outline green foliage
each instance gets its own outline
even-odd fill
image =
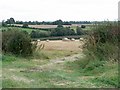
[[[57,27],[52,33],[53,36],[64,36],[65,33],[64,32],[65,30],[63,26],[61,25],[63,24],[57,26]]]
[[[71,27],[66,27],[65,30],[65,35],[69,35],[67,36],[72,35],[76,35],[75,30],[71,29],[69,28]]]
[[[96,24],[93,29],[92,34],[91,32],[88,38],[88,40],[86,44],[87,44],[87,48],[89,53],[91,52],[91,56],[98,57],[101,59],[99,60],[111,60],[118,61],[118,38],[119,40],[118,36],[119,38],[118,26],[117,22],[112,23],[110,22],[104,22],[100,24]]]
[[[105,77],[96,78],[93,80],[92,81],[92,82],[96,82],[100,83],[107,84],[114,86],[117,88],[119,87],[118,84],[118,80],[117,76],[108,77],[104,76]]]
[[[59,26],[58,24],[58,27],[54,29],[51,33],[51,36],[66,36],[75,35],[76,34],[74,30],[72,29],[69,28],[71,27],[67,27]]]
[[[11,54],[6,54],[4,55],[3,53],[2,57],[2,61],[6,62],[4,61],[8,62],[12,62],[17,60],[15,56]]]
[[[102,22],[104,23],[96,24],[94,27],[92,33],[89,34],[86,38],[86,44],[85,42],[86,49],[85,47],[84,52],[86,56],[87,57],[82,60],[78,61],[76,61],[73,63],[69,63],[69,66],[68,66],[70,70],[73,69],[71,70],[79,71],[80,73],[80,75],[91,76],[93,76],[97,78],[92,78],[91,81],[92,83],[96,83],[97,86],[106,85],[117,87],[119,87],[118,80],[118,52],[119,34],[118,27],[119,27],[117,23],[115,21],[114,23],[110,22]]]
[[[14,18],[9,18],[11,19],[7,19],[6,23],[9,24],[15,24],[15,22]]]
[[[3,19],[2,24],[2,26],[5,27],[7,26],[7,24]]]
[[[82,35],[83,33],[82,29],[81,28],[77,26],[76,30],[77,34],[78,35]]]
[[[53,25],[59,25],[57,26],[61,25],[59,26],[63,25],[63,21],[61,20],[55,20],[57,21],[53,22]]]
[[[26,32],[19,31],[18,29],[14,28],[10,29],[6,31],[3,31],[2,34],[2,39],[3,37],[2,42],[2,49],[5,53],[9,52],[17,55],[21,55],[26,56],[27,55],[31,55],[33,51],[32,48],[31,40],[29,36]]]
[[[72,29],[69,28],[71,27],[63,27],[62,25],[58,25],[58,27],[54,29],[53,29],[50,31],[46,31],[40,30],[32,31],[30,35],[31,35],[32,38],[40,38],[52,36],[62,36],[75,35],[76,34],[74,30]]]
[[[50,36],[50,32],[48,31],[41,31],[37,30],[39,31],[32,31],[30,35],[31,35],[31,38],[37,38],[46,37]]]

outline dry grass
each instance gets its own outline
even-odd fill
[[[42,41],[38,44],[44,44],[45,45],[44,49],[47,50],[63,50],[72,51],[70,52],[75,51],[79,51],[82,49],[80,47],[84,44],[82,43],[78,40],[74,41],[64,41],[60,40],[57,40],[53,41],[45,42],[47,41]]]
[[[56,25],[29,25],[29,27],[38,28],[56,28],[58,26]]]
[[[29,27],[36,28],[40,28],[44,29],[51,28],[56,28],[58,26],[56,25],[29,25]],[[70,25],[62,25],[65,27],[72,27],[81,26],[81,24],[74,24]],[[22,24],[13,24],[16,26],[22,26]]]

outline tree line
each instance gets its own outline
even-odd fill
[[[62,21],[62,20],[58,20],[51,23],[54,25],[57,25],[57,28],[49,29],[38,29],[34,28],[34,29],[37,29],[35,30],[33,30],[30,34],[31,38],[40,38],[54,36],[67,36],[76,35],[80,35],[84,34],[83,30],[81,29],[86,27],[83,25],[81,27],[77,26],[76,29],[77,30],[72,29],[69,27],[63,27],[63,26],[65,23],[65,22]],[[5,27],[7,23],[8,25],[6,26],[9,26],[12,27],[10,26],[17,27],[19,26],[9,25],[10,24],[16,24],[15,20],[13,19],[15,18],[11,18],[6,21],[2,22],[2,23]],[[29,28],[28,23],[24,23],[22,27],[20,28],[28,28],[33,29],[32,27],[30,27]],[[66,22],[67,25],[68,24],[69,26],[69,22]]]
[[[15,19],[14,18],[10,18],[10,19],[5,20],[7,21],[3,20],[2,23],[3,24],[23,24],[36,25],[58,25],[58,23],[62,23],[60,24],[65,25],[78,24],[91,24],[91,22],[89,21],[63,21],[60,19],[55,21],[49,22],[51,21],[41,21],[43,22],[35,21],[24,21],[26,22],[22,21],[15,21]]]
[[[78,35],[83,35],[84,33],[84,31],[80,28],[82,27],[77,27],[76,30],[72,29],[69,27],[63,27],[62,25],[58,25],[57,28],[48,30],[49,31],[46,31],[42,30],[44,31],[40,30],[35,30],[37,31],[33,30],[30,34],[31,38],[40,38],[54,36],[52,37],[57,36],[65,36]]]

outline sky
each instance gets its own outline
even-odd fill
[[[17,22],[17,20],[22,21],[54,21],[60,19],[61,19],[64,21],[99,21],[110,20],[108,21],[118,20],[118,3],[120,0],[0,0],[0,21],[5,20],[6,20],[11,17],[13,17]]]

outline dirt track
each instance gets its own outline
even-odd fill
[[[49,41],[51,42],[42,41],[38,44],[40,45],[41,44],[45,44],[45,48],[43,49],[50,50],[55,50],[53,49],[58,50],[66,50],[75,51],[73,50],[78,51],[79,49],[79,54],[75,54],[70,56],[67,56],[62,58],[52,59],[46,64],[39,66],[29,68],[23,71],[24,72],[42,72],[47,70],[51,70],[55,69],[56,66],[59,66],[65,63],[66,62],[73,62],[77,60],[81,60],[85,55],[83,54],[81,46],[82,47],[83,46],[83,42],[79,41],[80,40],[72,41],[66,41],[58,40],[56,41]]]
[[[66,62],[74,62],[74,61],[82,59],[84,56],[84,55],[81,51],[81,53],[70,56],[65,57],[61,58],[54,59],[50,60],[51,61],[47,64],[40,66],[30,68],[23,71],[21,72],[41,72],[50,70],[57,69],[53,67],[60,66],[62,64],[64,64]],[[62,67],[61,66],[61,68],[62,68]]]

